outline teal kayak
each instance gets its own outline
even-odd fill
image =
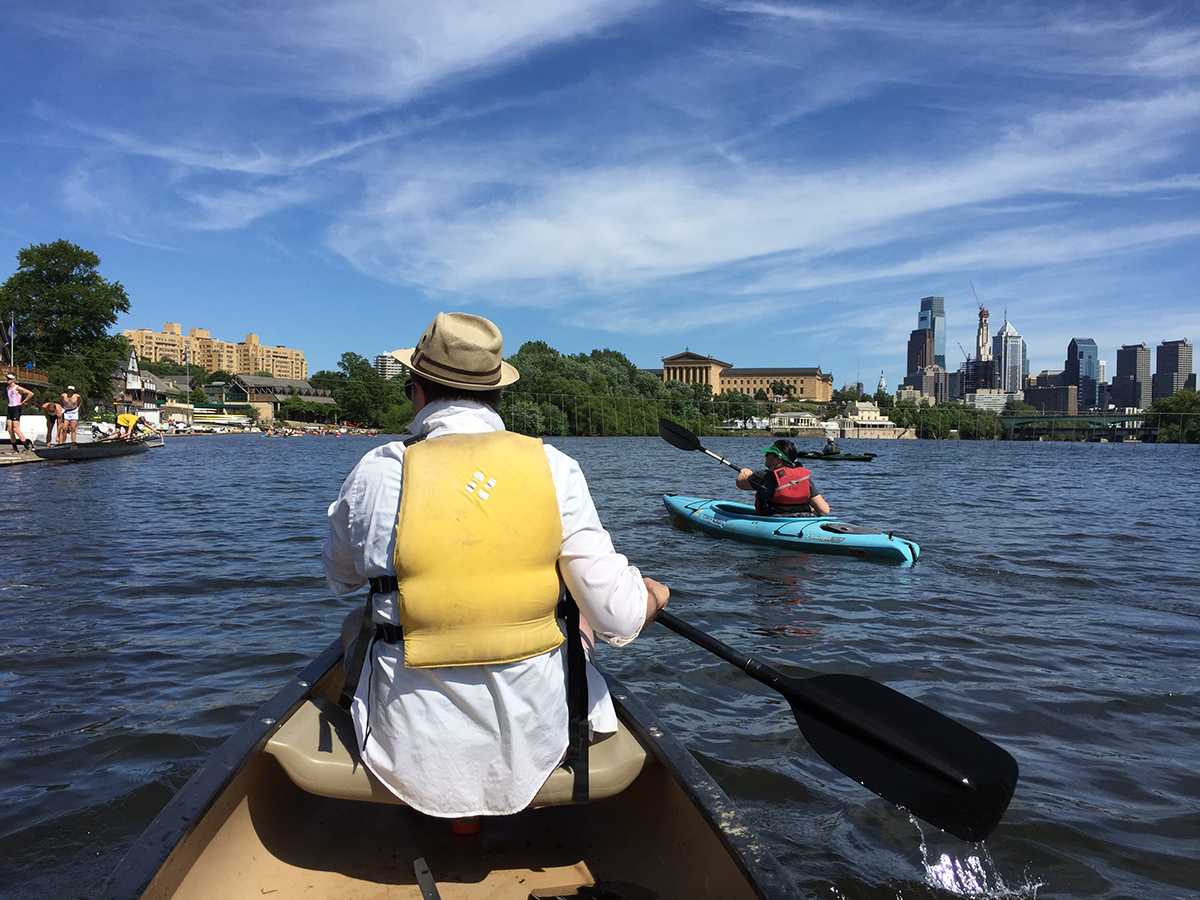
[[[920,547],[914,542],[866,527],[843,522],[834,516],[795,518],[759,516],[752,505],[709,499],[667,494],[662,497],[667,510],[676,521],[711,534],[748,542],[808,552],[845,555],[911,564],[919,557]]]

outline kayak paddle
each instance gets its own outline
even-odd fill
[[[782,694],[791,706],[798,726],[811,747],[832,766],[885,799],[948,833],[969,841],[982,841],[1002,819],[1019,779],[1017,762],[1007,751],[981,735],[912,698],[862,676],[834,674],[800,678],[788,676],[753,657],[741,653],[663,610],[658,613],[656,621],[732,664],[756,680]]]
[[[740,472],[741,467],[704,448],[694,434],[670,420],[660,417],[658,424],[659,435],[670,444],[682,450],[689,451],[701,451],[722,463]]]

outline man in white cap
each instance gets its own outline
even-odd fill
[[[371,450],[353,469],[328,511],[330,533],[321,551],[329,587],[340,595],[370,584],[368,603],[375,626],[360,674],[351,680],[351,709],[363,762],[385,785],[411,807],[430,815],[452,819],[514,813],[526,807],[567,752],[569,735],[564,664],[566,645],[555,611],[562,583],[571,592],[590,628],[613,646],[630,643],[667,603],[669,589],[642,574],[617,553],[595,510],[582,471],[573,459],[536,439],[508,433],[496,412],[502,389],[520,376],[502,357],[502,337],[493,322],[470,314],[440,313],[413,348],[392,353],[412,374],[406,389],[414,405],[413,437]],[[616,731],[615,712],[601,677],[587,664],[588,717],[593,733]]]
[[[72,443],[76,442],[76,431],[82,402],[82,398],[74,385],[68,385],[65,392],[61,393],[61,404],[63,408],[62,424],[63,428],[59,438],[60,444],[65,443],[65,439],[68,434]]]
[[[19,385],[11,372],[6,375],[7,385],[7,430],[14,453],[19,453],[23,446],[25,450],[32,449],[32,441],[26,438],[20,428],[21,408],[33,396],[33,392]]]

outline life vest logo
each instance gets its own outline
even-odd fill
[[[468,494],[472,494],[481,500],[485,501],[490,498],[492,492],[496,485],[496,478],[487,478],[484,473],[477,471],[472,476],[472,480],[468,481],[465,488]]]

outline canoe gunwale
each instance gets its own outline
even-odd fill
[[[138,900],[174,854],[283,723],[312,693],[314,687],[342,658],[342,649],[339,637],[245,721],[192,776],[145,829],[101,887],[97,896],[109,900]],[[695,758],[624,684],[601,668],[622,719],[638,740],[672,776],[675,783],[720,841],[761,900],[797,900],[801,896],[795,884],[737,806]]]

